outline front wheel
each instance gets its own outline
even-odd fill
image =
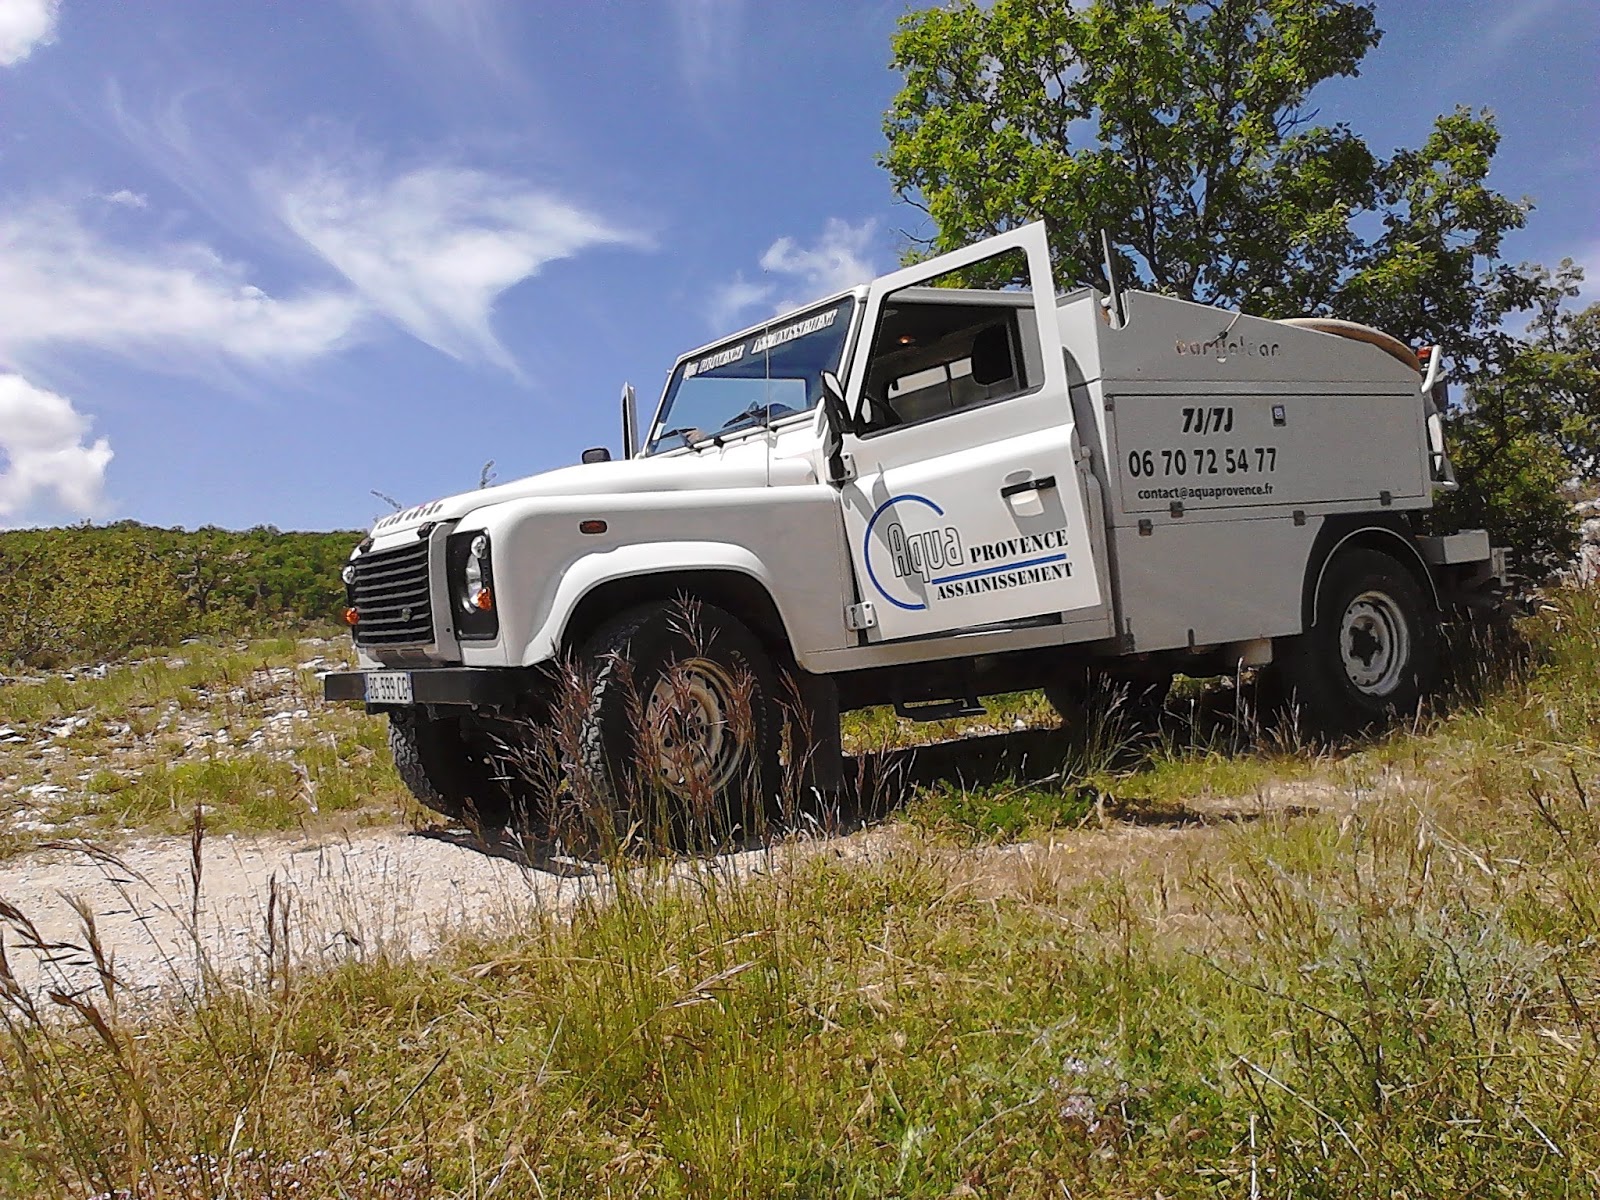
[[[510,812],[505,787],[496,780],[486,757],[475,751],[464,737],[459,719],[430,717],[418,709],[396,709],[389,713],[389,743],[398,775],[414,797],[426,807],[449,818],[478,826],[496,826],[504,824]]]
[[[1280,663],[1288,701],[1312,732],[1331,734],[1357,733],[1415,713],[1433,684],[1437,652],[1433,615],[1414,576],[1392,557],[1366,548],[1343,551],[1327,564],[1317,596],[1317,621],[1311,629],[1291,641]]]
[[[582,651],[590,688],[582,735],[579,767],[597,823],[611,821],[610,834],[621,841],[632,830],[650,841],[683,845],[712,843],[755,832],[775,810],[780,784],[780,721],[777,678],[760,641],[738,619],[713,606],[686,601],[673,604],[651,604],[622,614],[597,631]]]

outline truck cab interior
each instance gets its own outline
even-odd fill
[[[1013,304],[940,302],[907,299],[897,295],[885,307],[873,342],[859,430],[863,437],[1014,396],[1029,387],[1018,339],[1017,306]]]

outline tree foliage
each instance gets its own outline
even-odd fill
[[[1415,344],[1440,344],[1466,389],[1452,421],[1465,446],[1462,499],[1451,512],[1490,511],[1529,565],[1554,561],[1564,536],[1546,520],[1519,529],[1531,476],[1506,492],[1477,466],[1514,439],[1520,461],[1593,466],[1600,420],[1594,400],[1592,346],[1599,320],[1569,318],[1560,307],[1579,275],[1569,262],[1557,273],[1501,259],[1503,237],[1524,225],[1532,203],[1507,198],[1486,183],[1500,138],[1491,113],[1460,108],[1438,117],[1422,145],[1382,154],[1344,123],[1320,123],[1309,98],[1320,83],[1355,75],[1381,37],[1374,4],[1344,0],[995,0],[958,2],[903,17],[892,50],[903,84],[884,120],[889,146],[882,160],[899,195],[931,217],[932,233],[914,244],[909,257],[942,252],[1042,216],[1050,221],[1052,249],[1061,276],[1107,287],[1096,233],[1111,233],[1122,279],[1175,296],[1267,316],[1332,315],[1369,323]],[[1544,348],[1507,330],[1525,312],[1561,344]],[[1588,376],[1574,359],[1590,349]]]
[[[46,666],[107,659],[140,646],[162,645],[192,633],[251,630],[287,620],[334,617],[344,605],[339,570],[361,533],[285,533],[269,526],[234,532],[209,526],[193,532],[123,522],[111,525],[0,532],[0,665]]]

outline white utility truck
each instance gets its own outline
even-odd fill
[[[839,711],[883,703],[930,720],[979,711],[978,696],[1041,687],[1063,709],[1099,677],[1159,696],[1172,678],[1270,668],[1310,722],[1330,730],[1353,730],[1414,709],[1434,676],[1440,622],[1499,578],[1503,560],[1482,531],[1425,537],[1418,521],[1452,479],[1440,428],[1439,355],[1341,321],[1274,321],[1138,291],[1055,290],[1044,227],[1035,223],[880,278],[686,355],[675,364],[648,434],[636,447],[630,390],[624,389],[624,458],[588,450],[583,464],[421,505],[380,519],[343,570],[360,669],[326,677],[325,695],[389,714],[395,758],[409,787],[432,808],[493,818],[509,804],[490,751],[547,718],[559,663],[579,663],[593,686],[582,711],[582,767],[610,787],[648,728],[662,788],[709,787],[739,813],[771,799],[781,757],[797,753],[779,715],[792,694],[810,731],[809,783],[826,791],[840,783]],[[687,598],[697,614],[693,633],[679,612]]]

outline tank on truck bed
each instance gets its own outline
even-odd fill
[[[1143,652],[1293,635],[1315,614],[1314,582],[1286,564],[1322,564],[1335,543],[1357,528],[1391,530],[1391,551],[1413,562],[1421,551],[1405,515],[1432,507],[1434,489],[1447,483],[1442,449],[1431,443],[1420,365],[1407,366],[1378,344],[1141,292],[1125,294],[1126,324],[1115,329],[1098,319],[1099,297],[1079,291],[1060,302],[1061,333],[1074,370],[1071,396],[1079,422],[1094,431],[1097,473],[1106,496],[1107,554],[1118,576],[1122,649]],[[1451,547],[1457,556],[1473,545],[1488,560],[1487,536],[1478,534]]]
[[[1277,322],[1143,292],[1055,291],[1044,228],[1035,224],[890,275],[684,355],[674,366],[652,425],[640,440],[625,402],[624,460],[598,461],[423,505],[381,520],[345,569],[360,670],[328,677],[326,694],[390,714],[397,764],[424,804],[494,820],[526,797],[506,750],[566,722],[568,784],[627,825],[647,796],[673,829],[712,796],[725,825],[746,827],[772,808],[785,764],[822,792],[840,786],[839,710],[891,702],[905,716],[942,717],[980,710],[980,695],[1039,686],[1064,713],[1076,713],[1101,678],[1127,685],[1156,704],[1174,675],[1270,671],[1312,725],[1331,730],[1357,729],[1415,709],[1435,676],[1437,630],[1452,608],[1493,590],[1500,562],[1482,531],[1428,537],[1418,520],[1452,479],[1439,427],[1440,365],[1377,331],[1331,321]],[[556,716],[564,662],[586,679],[583,711]]]

